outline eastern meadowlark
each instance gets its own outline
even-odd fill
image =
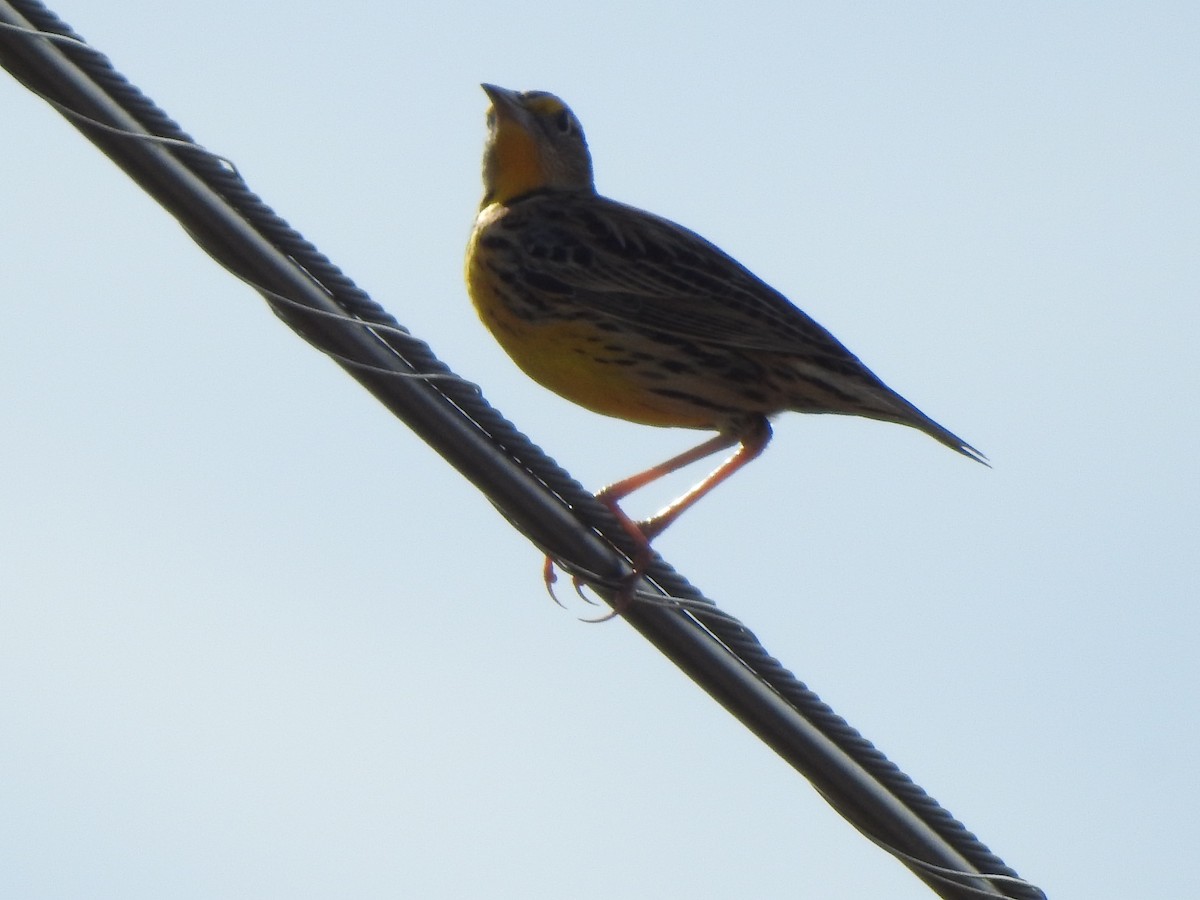
[[[639,423],[717,431],[717,435],[689,451],[602,489],[596,497],[611,509],[642,550],[634,560],[635,577],[649,560],[649,542],[708,492],[761,453],[772,436],[768,418],[784,411],[854,415],[912,426],[970,458],[984,463],[983,455],[889,388],[825,329],[718,247],[678,224],[598,195],[594,185],[591,157],[578,119],[558,97],[542,91],[518,92],[484,84],[491,104],[483,169],[485,192],[468,246],[466,273],[469,292],[480,318],[519,367],[543,386],[588,409]],[[622,498],[668,473],[736,444],[738,449],[702,481],[650,518],[634,523],[617,505]]]

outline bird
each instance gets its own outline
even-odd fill
[[[579,119],[559,97],[542,90],[518,91],[483,83],[490,104],[483,164],[484,195],[468,242],[465,269],[469,296],[481,321],[520,369],[546,388],[589,410],[646,425],[712,431],[716,434],[688,451],[600,489],[595,498],[610,509],[637,549],[627,583],[634,583],[651,562],[650,543],[694,504],[763,452],[772,437],[770,418],[789,411],[857,416],[911,426],[967,457],[987,465],[987,457],[887,386],[832,334],[726,252],[680,224],[597,193],[591,155]],[[647,519],[634,521],[619,505],[626,496],[673,472],[731,447],[732,454],[694,486]],[[544,577],[552,595],[553,563],[548,558]]]

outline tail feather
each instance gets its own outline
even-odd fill
[[[888,420],[914,427],[948,447],[965,456],[990,468],[991,464],[985,454],[934,420],[908,401],[891,391],[892,406],[898,407],[896,416]]]

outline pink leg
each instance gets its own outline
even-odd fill
[[[620,500],[643,487],[684,467],[738,443],[740,439],[736,433],[723,432],[695,447],[637,474],[628,477],[605,487],[596,494],[596,498],[611,508],[615,502]]]
[[[773,436],[767,419],[760,419],[752,430],[737,436],[719,435],[718,438],[724,438],[724,443],[717,443],[705,453],[693,458],[699,459],[734,443],[740,444],[737,451],[691,489],[649,518],[637,524],[647,542],[654,539],[697,502],[764,451]],[[696,449],[698,451],[715,442],[707,442]],[[663,476],[681,466],[664,470]],[[607,505],[611,506],[604,497],[600,499]],[[690,454],[682,454],[677,460]],[[694,461],[690,459],[680,465]]]
[[[756,421],[752,427],[742,432],[723,432],[691,449],[649,469],[609,485],[596,494],[596,498],[611,510],[625,531],[638,545],[632,560],[633,571],[627,577],[626,586],[614,609],[618,614],[631,599],[633,586],[651,562],[650,542],[708,493],[762,453],[772,437],[769,423],[763,418]],[[688,491],[648,519],[638,522],[634,521],[620,508],[618,501],[639,489],[690,464],[729,447],[739,444],[737,451]],[[552,582],[548,576],[547,587]]]

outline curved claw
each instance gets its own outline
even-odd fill
[[[553,585],[558,581],[555,569],[553,558],[546,555],[543,568],[543,579],[545,587],[552,600],[561,608],[566,609],[565,605],[559,600],[554,590]]]
[[[587,624],[601,624],[610,621],[620,615],[617,609],[613,608],[607,613],[601,616],[594,618],[579,617],[578,621]]]
[[[580,617],[580,621],[590,624],[597,624],[609,621],[622,615],[631,608],[636,598],[636,587],[644,572],[636,566],[643,564],[635,561],[635,569],[622,578],[621,586],[612,602],[612,609],[607,613],[599,617],[590,619]]]
[[[631,607],[634,602],[637,584],[650,566],[652,554],[650,541],[669,524],[669,520],[663,522],[659,515],[643,521],[634,521],[620,508],[615,497],[607,496],[605,491],[601,491],[596,497],[612,511],[622,528],[636,545],[631,561],[631,570],[622,580],[621,587],[613,599],[611,612],[594,619],[581,618],[580,622],[601,623],[621,615]],[[548,593],[557,605],[566,608],[556,595],[553,586],[558,580],[553,557],[547,556],[543,566],[543,580]],[[586,581],[577,575],[572,575],[572,583],[577,595],[590,605],[598,605],[582,591]]]
[[[565,604],[560,601],[555,592],[553,586],[558,580],[555,564],[552,557],[546,556],[543,567],[543,581],[548,593],[554,602],[562,608],[566,608]],[[593,606],[597,603],[589,597],[582,591],[586,582],[579,575],[573,575],[572,584],[577,595],[588,604]]]

